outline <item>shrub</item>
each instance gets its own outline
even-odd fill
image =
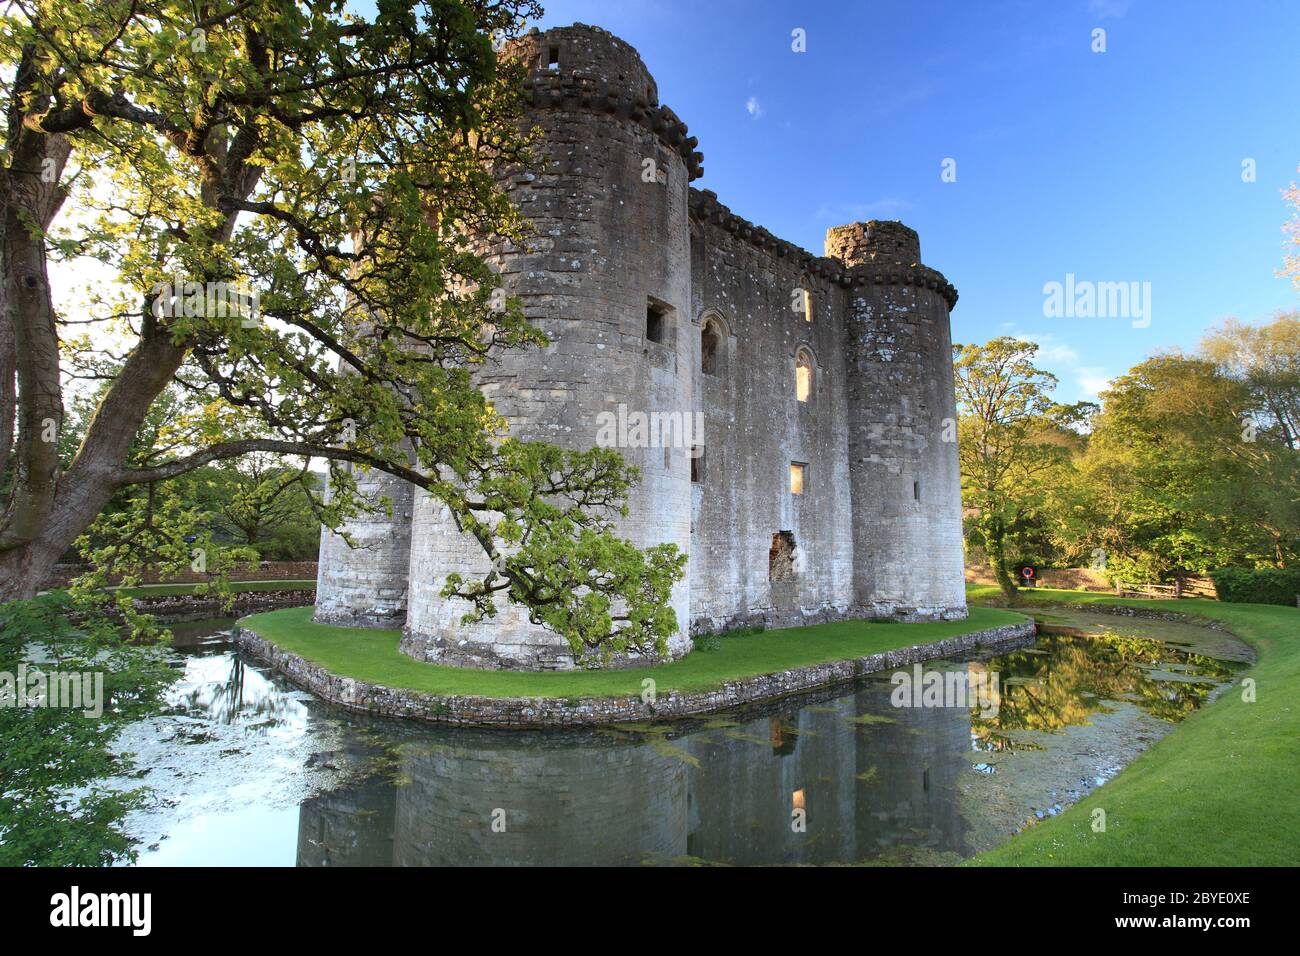
[[[1286,569],[1266,568],[1262,569],[1226,568],[1211,573],[1219,599],[1226,602],[1270,604],[1296,606],[1297,597],[1300,593],[1300,569]]]

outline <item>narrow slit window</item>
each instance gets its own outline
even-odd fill
[[[813,364],[811,355],[806,349],[800,349],[796,356],[795,364],[796,380],[796,397],[798,401],[808,403],[811,399],[813,388]]]
[[[694,483],[703,483],[705,472],[705,447],[696,445],[692,449],[692,455],[690,460],[691,470],[691,481]]]
[[[921,482],[917,480],[913,482],[913,496],[915,501],[920,502],[921,500]]]
[[[805,321],[809,323],[813,322],[814,302],[812,292],[807,286],[803,286],[802,291],[804,314]]]
[[[807,481],[807,465],[803,463],[793,462],[790,466],[790,490],[791,494],[796,496],[804,494]]]
[[[718,366],[718,353],[720,345],[720,336],[714,323],[708,322],[701,333],[701,370],[703,374],[716,375]]]

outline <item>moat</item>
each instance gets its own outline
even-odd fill
[[[1100,785],[1223,688],[1251,658],[1247,647],[1224,633],[1190,625],[1055,609],[1035,646],[980,659],[927,663],[925,670],[999,674],[998,706],[894,707],[891,673],[745,712],[671,723],[616,726],[597,732],[517,732],[444,729],[350,713],[294,688],[232,650],[225,620],[177,626],[175,652],[184,676],[172,691],[172,712],[133,726],[123,738],[155,795],[152,807],[131,817],[129,831],[142,840],[141,865],[771,864],[873,862],[951,864],[996,845],[1037,820],[1055,814]]]

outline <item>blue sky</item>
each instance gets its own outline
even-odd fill
[[[661,101],[672,107],[700,140],[706,175],[693,185],[713,189],[732,210],[819,254],[827,227],[863,218],[900,219],[920,232],[925,263],[943,271],[961,294],[953,315],[954,340],[968,342],[1014,333],[1041,342],[1040,364],[1059,375],[1061,400],[1091,398],[1104,383],[1160,348],[1194,348],[1205,329],[1231,315],[1253,323],[1300,304],[1291,281],[1277,277],[1288,210],[1280,194],[1300,165],[1300,2],[1213,3],[1164,0],[1060,0],[1056,2],[784,2],[780,0],[549,0],[541,27],[581,22],[602,26],[636,46],[658,82]],[[1043,286],[1069,273],[1084,281],[1151,283],[1150,326],[1136,329],[1127,318],[1045,318]],[[791,32],[806,30],[807,53],[791,52]],[[941,163],[956,160],[956,182],[941,182]],[[1106,52],[1091,52],[1095,28],[1105,29]],[[1242,160],[1254,159],[1256,182],[1242,182]]]

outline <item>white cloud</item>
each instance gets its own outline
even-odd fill
[[[863,202],[842,202],[820,205],[813,216],[816,221],[831,224],[836,224],[877,219],[897,219],[901,212],[911,207],[911,202],[900,197],[886,196],[871,201]]]
[[[1103,367],[1076,367],[1073,371],[1076,381],[1086,398],[1097,400],[1101,391],[1109,387],[1110,379]]]
[[[1081,392],[1081,398],[1087,400],[1097,400],[1100,392],[1108,387],[1110,377],[1104,367],[1079,365],[1080,356],[1076,349],[1061,340],[1052,333],[1030,333],[1015,331],[1014,323],[1003,323],[1001,327],[1012,337],[1020,341],[1033,342],[1039,346],[1036,358],[1041,366],[1045,365],[1062,381],[1073,381]]]
[[[745,109],[753,119],[760,119],[764,114],[764,108],[756,96],[752,96],[745,102]]]
[[[1062,342],[1050,333],[1017,333],[1012,336],[1020,341],[1033,342],[1039,346],[1038,357],[1044,360],[1069,365],[1077,363],[1079,357],[1077,352],[1070,346]]]

